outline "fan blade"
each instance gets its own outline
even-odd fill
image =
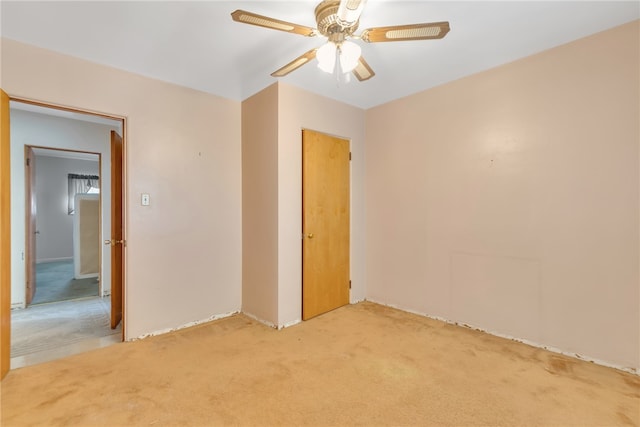
[[[315,58],[317,49],[315,48],[305,53],[271,74],[271,76],[276,77],[282,77],[288,74],[302,66]]]
[[[263,27],[283,31],[311,37],[317,34],[316,30],[312,28],[260,15],[242,10],[237,10],[230,14],[233,20],[237,22],[249,24]]]
[[[375,73],[369,65],[361,55],[357,67],[352,71],[359,81],[365,81],[373,77]]]
[[[442,38],[450,31],[449,22],[438,22],[434,23],[427,23],[407,25],[372,28],[364,30],[360,38],[368,43],[375,42],[400,41],[415,40],[438,39]]]
[[[351,25],[357,22],[359,19],[365,4],[366,0],[341,0],[339,6],[337,14],[339,21],[348,25]]]

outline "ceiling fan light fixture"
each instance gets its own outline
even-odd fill
[[[320,36],[326,37],[327,43],[318,49],[313,48],[271,74],[274,77],[284,77],[315,58],[318,58],[318,67],[323,71],[335,75],[339,83],[348,82],[351,72],[362,82],[374,77],[375,73],[362,56],[360,46],[348,40],[353,38],[367,43],[441,39],[449,32],[450,26],[448,21],[368,28],[356,36],[355,33],[359,26],[359,21],[367,0],[321,0],[315,9],[316,28],[301,25],[242,10],[237,10],[231,13],[232,20],[238,22],[301,35],[309,37]]]
[[[323,71],[329,73],[334,73],[336,59],[337,47],[333,42],[328,42],[320,47],[316,53],[316,57],[318,61],[318,67]]]
[[[323,71],[329,73],[334,73],[336,70],[336,61],[339,60],[339,73],[349,73],[357,67],[361,54],[361,47],[355,43],[346,40],[338,45],[330,41],[318,49],[316,56],[318,60],[318,67]]]
[[[340,53],[340,63],[342,72],[346,73],[350,72],[355,69],[358,64],[359,59],[361,55],[361,50],[360,46],[353,42],[348,41],[344,41],[339,47]]]

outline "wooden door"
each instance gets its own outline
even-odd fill
[[[36,289],[36,225],[37,206],[36,201],[36,184],[35,173],[36,161],[33,149],[29,146],[25,146],[25,184],[26,206],[26,219],[25,223],[26,241],[25,261],[26,267],[26,304],[29,305],[32,301],[35,295]]]
[[[123,317],[123,280],[124,262],[123,251],[124,247],[123,230],[123,218],[122,203],[123,189],[122,185],[123,181],[123,142],[121,137],[116,131],[111,131],[111,240],[111,324],[111,328],[115,329],[121,321]]]
[[[11,250],[10,193],[10,144],[9,121],[9,97],[4,91],[0,90],[0,216],[0,379],[6,375],[10,368],[10,336],[11,328],[10,324],[11,318],[10,311],[11,305],[10,296],[11,282],[11,273],[10,269],[11,261]]]
[[[303,264],[302,319],[306,320],[349,303],[350,273],[350,184],[349,141],[309,130],[303,130]]]

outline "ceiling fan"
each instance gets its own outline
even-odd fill
[[[318,48],[311,49],[271,74],[274,77],[283,77],[317,57],[319,67],[324,71],[339,75],[351,72],[361,81],[368,80],[376,74],[362,56],[360,46],[349,39],[361,40],[368,43],[397,41],[439,39],[443,38],[450,30],[449,22],[438,22],[371,28],[366,29],[358,35],[354,34],[358,28],[360,16],[367,0],[323,0],[315,9],[317,29],[284,21],[242,10],[236,10],[231,15],[234,21],[301,35],[309,37],[322,36],[327,37],[327,43]]]

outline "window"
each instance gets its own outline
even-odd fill
[[[75,194],[96,194],[100,192],[99,181],[99,176],[95,175],[90,175],[68,174],[68,214],[71,215],[75,213]]]

